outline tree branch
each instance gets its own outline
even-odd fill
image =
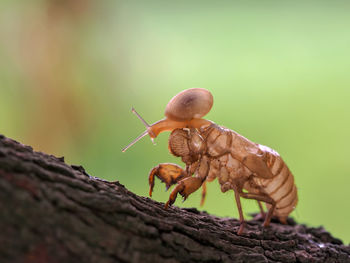
[[[82,167],[64,164],[64,159],[33,151],[31,147],[23,145],[0,135],[0,262],[144,262],[308,262],[350,262],[350,246],[344,246],[340,240],[333,237],[321,227],[311,228],[297,224],[289,218],[289,225],[282,225],[274,221],[269,228],[262,228],[262,222],[253,220],[247,222],[244,234],[240,237],[236,234],[240,224],[236,219],[216,217],[193,209],[181,209],[174,206],[165,211],[163,205],[148,198],[135,195],[118,182],[108,182],[88,175]]]

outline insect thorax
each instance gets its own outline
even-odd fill
[[[171,134],[169,138],[169,149],[172,154],[178,157],[181,157],[186,164],[190,164],[196,162],[205,151],[206,145],[204,140],[197,129],[190,129],[185,128],[181,129],[175,129]]]

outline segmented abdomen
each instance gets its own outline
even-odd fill
[[[268,147],[254,143],[235,132],[216,125],[212,125],[201,135],[205,138],[207,145],[207,152],[213,159],[211,163],[211,168],[209,172],[208,179],[210,181],[217,177],[222,187],[222,191],[233,189],[240,180],[245,181],[244,187],[248,192],[267,195],[276,202],[276,207],[273,214],[284,221],[296,206],[298,200],[296,187],[294,183],[294,178],[287,166],[277,152]],[[271,206],[266,204],[268,208]]]
[[[270,169],[274,177],[270,179],[266,179],[256,178],[256,183],[261,186],[265,193],[273,199],[276,203],[276,207],[273,214],[282,219],[287,217],[294,209],[296,205],[298,200],[297,193],[297,189],[294,183],[294,177],[285,163],[282,159],[276,152],[272,150],[267,152],[267,165]]]

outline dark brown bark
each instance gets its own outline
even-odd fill
[[[262,228],[262,222],[253,220],[247,222],[245,233],[241,237],[236,234],[240,223],[234,218],[220,218],[192,209],[182,209],[174,207],[164,211],[163,205],[148,198],[135,195],[118,182],[108,182],[88,175],[81,166],[70,166],[64,163],[64,159],[33,151],[31,147],[25,146],[0,135],[0,262],[145,262],[302,262],[350,262],[350,246],[344,246],[340,240],[333,237],[322,228],[312,228],[297,224],[289,218],[289,226],[273,222],[269,228]]]

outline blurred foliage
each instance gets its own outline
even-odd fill
[[[148,196],[148,171],[160,162],[182,163],[167,152],[167,134],[160,134],[155,147],[146,138],[124,153],[120,150],[145,128],[130,111],[132,104],[150,124],[162,118],[165,106],[172,96],[187,88],[200,87],[210,90],[214,97],[214,106],[207,118],[217,123],[233,129],[253,141],[272,147],[280,153],[294,174],[299,192],[299,202],[294,217],[300,222],[315,226],[321,225],[348,244],[350,240],[349,216],[349,167],[350,59],[350,21],[348,1],[187,1],[62,1],[56,0],[16,1],[2,0],[0,6],[0,133],[31,145],[36,149],[60,156],[64,155],[69,163],[82,164],[90,174],[109,180],[118,180],[136,194]],[[222,194],[216,181],[208,185],[208,196],[203,209],[220,216],[238,217],[232,192]],[[183,204],[178,200],[176,205],[199,208],[200,192],[194,194]],[[166,201],[169,193],[164,193],[164,185],[156,181],[154,200]],[[259,210],[254,201],[243,201],[245,214]]]

